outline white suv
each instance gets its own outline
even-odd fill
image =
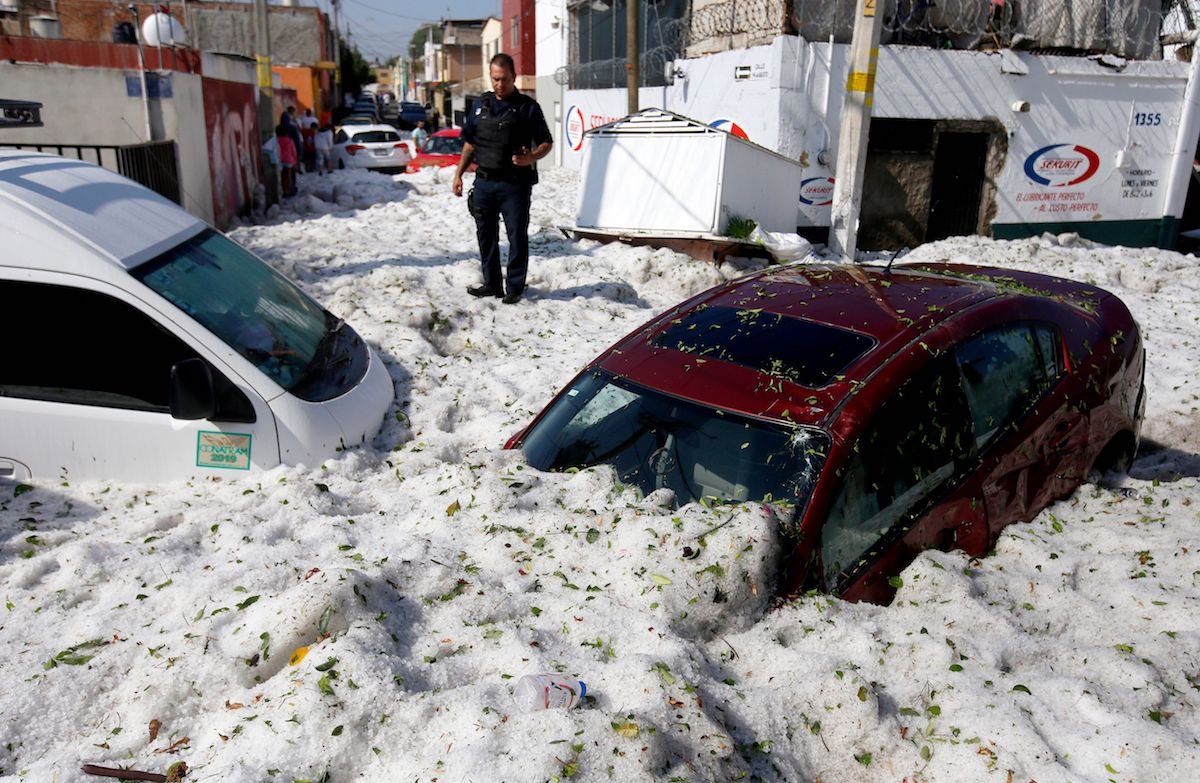
[[[353,330],[244,248],[157,194],[110,171],[76,160],[17,150],[0,150],[0,320],[5,332],[4,362],[0,362],[0,478],[22,480],[67,477],[153,481],[267,468],[283,463],[313,464],[375,435],[394,396],[392,379],[378,356]]]

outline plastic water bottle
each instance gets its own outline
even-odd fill
[[[523,675],[518,681],[514,689],[514,698],[518,705],[526,712],[560,708],[569,709],[577,705],[587,693],[587,687],[584,682],[554,673]]]

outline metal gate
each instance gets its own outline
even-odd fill
[[[182,205],[175,142],[169,140],[128,145],[48,144],[16,144],[0,142],[0,147],[7,147],[47,152],[96,164],[120,174],[152,190],[177,204]]]

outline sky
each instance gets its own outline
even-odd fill
[[[671,251],[565,239],[580,188],[576,172],[547,166],[532,198],[530,287],[517,306],[465,295],[480,279],[473,225],[445,170],[393,176],[352,171],[300,178],[300,197],[231,235],[295,281],[367,339],[389,369],[397,395],[376,438],[320,464],[155,485],[52,479],[0,491],[0,782],[84,783],[83,763],[162,772],[182,760],[196,781],[721,781],[1118,783],[1192,780],[1200,766],[1200,381],[1200,285],[1196,258],[1164,250],[1103,247],[1066,233],[1012,242],[966,236],[923,245],[900,260],[980,263],[1056,274],[1096,284],[1122,297],[1141,324],[1147,353],[1145,447],[1129,475],[1104,486],[1086,485],[1030,522],[1005,529],[987,558],[928,551],[905,570],[892,606],[857,605],[816,594],[782,606],[770,598],[782,546],[769,510],[757,505],[669,508],[660,492],[642,498],[604,467],[563,474],[537,472],[501,446],[588,362],[617,338],[685,298],[762,266],[763,261],[700,262]],[[513,701],[516,678],[545,670],[586,681],[589,696],[574,710],[525,713]]]
[[[405,55],[413,33],[424,23],[453,18],[484,18],[490,15],[499,16],[501,0],[433,0],[429,3],[412,0],[343,0],[339,12],[344,20],[348,20],[352,40],[366,58],[384,61],[395,55]],[[326,13],[331,13],[330,0],[314,0]]]

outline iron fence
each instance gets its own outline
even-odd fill
[[[625,26],[628,0],[572,0],[569,6],[571,17],[570,64],[559,69],[555,75],[556,81],[575,89],[600,89],[626,86],[628,61]],[[684,56],[684,46],[688,32],[688,1],[684,0],[646,0],[639,4],[640,52],[639,61],[641,86],[661,86],[667,83],[665,69],[667,64]]]
[[[152,190],[177,204],[182,205],[182,191],[180,187],[175,142],[170,140],[127,145],[105,145],[41,143],[37,144],[0,142],[0,146],[53,153],[62,156],[96,164],[120,174]]]

